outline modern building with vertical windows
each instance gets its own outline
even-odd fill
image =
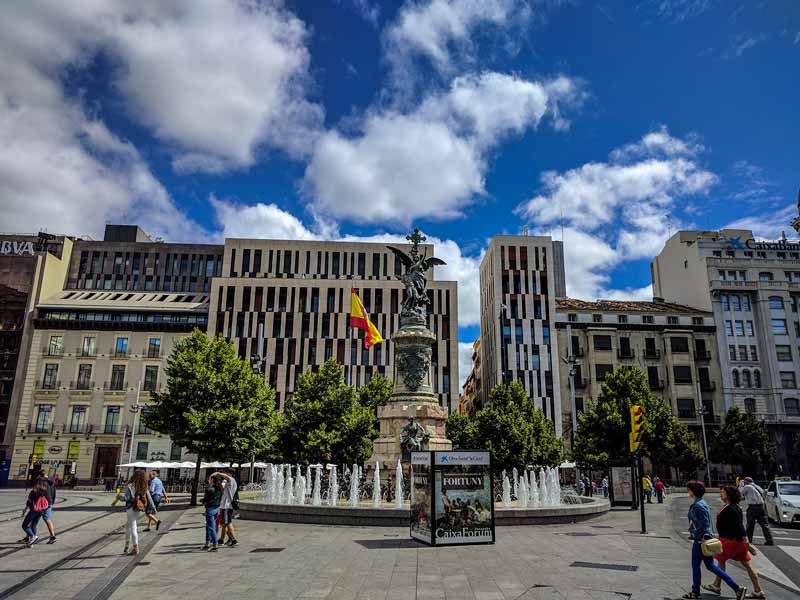
[[[800,458],[792,451],[795,441],[800,435],[800,413],[798,381],[800,377],[800,317],[798,311],[800,296],[800,240],[756,241],[750,230],[723,230],[719,231],[681,231],[673,235],[651,265],[654,294],[669,301],[687,304],[713,313],[717,326],[717,350],[720,357],[723,393],[726,408],[735,406],[764,420],[775,444],[778,464],[786,473],[800,470]]]
[[[362,332],[349,326],[351,287],[356,289],[371,319],[387,341],[399,327],[399,316],[404,290],[397,277],[402,271],[402,263],[384,244],[344,242],[284,241],[252,239],[226,239],[221,277],[215,278],[211,291],[208,333],[232,340],[240,356],[248,359],[258,354],[259,328],[263,329],[265,362],[264,369],[268,384],[275,388],[278,407],[282,409],[292,397],[299,374],[316,369],[325,361],[332,358],[343,364],[347,383],[357,386],[367,383],[375,373],[393,377],[393,344],[386,342],[364,349]],[[432,271],[428,274],[429,328],[437,337],[432,356],[432,383],[441,405],[453,410],[458,404],[457,299],[457,282],[437,281]],[[420,250],[432,254],[433,246],[423,244]],[[411,247],[397,245],[407,251]]]
[[[558,342],[555,333],[556,298],[566,296],[563,251],[562,243],[545,236],[503,236],[493,238],[480,265],[481,345],[481,389],[476,408],[487,402],[491,390],[495,385],[520,380],[534,403],[554,424],[557,433],[561,435],[562,427],[559,368],[553,366],[558,359]]]
[[[724,408],[715,325],[712,313],[677,304],[661,302],[599,300],[595,302],[565,298],[556,300],[556,323],[560,353],[561,391],[564,437],[568,445],[573,441],[573,412],[570,385],[574,386],[576,416],[600,397],[602,384],[606,376],[621,366],[637,366],[645,373],[652,393],[669,404],[676,416],[694,431],[698,441],[702,444],[701,415],[708,430],[719,426]],[[572,381],[569,374],[571,363],[574,370]]]

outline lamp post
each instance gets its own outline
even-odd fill
[[[705,410],[702,399],[701,385],[698,377],[696,382],[698,402],[696,408],[697,413],[700,420],[703,441],[704,453],[706,468],[706,480],[709,486],[711,485],[710,474],[710,466],[704,417],[705,413]]]
[[[136,423],[136,419],[141,407],[139,403],[141,387],[141,380],[140,378],[137,388],[136,399],[133,405],[129,409],[133,415],[133,419],[131,428],[130,445],[129,454],[129,458],[128,463],[132,462],[132,456],[133,452],[135,435]]]

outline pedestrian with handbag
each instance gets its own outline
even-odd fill
[[[701,577],[701,563],[733,589],[736,595],[736,600],[743,600],[746,595],[747,589],[737,584],[729,574],[719,568],[714,562],[713,556],[706,556],[703,551],[703,544],[713,539],[709,507],[703,499],[705,492],[704,483],[694,480],[687,483],[688,495],[693,501],[689,508],[688,517],[690,522],[689,531],[692,544],[691,562],[692,568],[692,590],[681,598],[688,600],[700,599]]]
[[[123,494],[119,497],[124,498],[126,506],[126,539],[123,553],[132,555],[139,555],[138,520],[141,515],[146,513],[148,509],[156,510],[148,488],[147,476],[143,470],[136,470],[126,485]]]
[[[752,545],[756,522],[760,525],[765,539],[765,545],[774,545],[774,541],[768,520],[764,500],[764,490],[754,483],[752,477],[745,477],[743,481],[744,485],[741,490],[746,505],[747,535],[749,541]]]
[[[22,527],[26,534],[26,538],[23,541],[30,547],[34,545],[38,540],[37,527],[39,521],[49,508],[49,490],[46,481],[43,477],[38,477],[33,484],[22,513],[23,522]]]

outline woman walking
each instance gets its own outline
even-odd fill
[[[144,471],[136,470],[126,485],[123,495],[126,505],[126,514],[127,518],[126,529],[126,538],[124,550],[124,554],[128,554],[130,548],[130,555],[139,555],[138,526],[138,517],[149,509],[156,510],[148,488],[148,482]]]
[[[217,517],[219,514],[223,491],[222,478],[218,476],[212,476],[209,480],[209,484],[205,492],[203,500],[203,504],[205,508],[206,540],[202,549],[216,552],[218,544],[217,529]]]
[[[25,542],[29,548],[38,541],[37,528],[38,522],[50,507],[49,498],[49,489],[45,480],[40,476],[34,483],[28,496],[25,507],[22,512],[22,516],[23,520],[22,527],[26,534]]]
[[[688,495],[693,501],[688,511],[690,540],[693,542],[691,558],[692,572],[692,590],[681,598],[688,600],[700,599],[701,575],[700,565],[704,564],[707,569],[719,577],[734,590],[737,600],[743,600],[746,595],[746,588],[736,584],[729,574],[719,568],[714,562],[713,557],[704,555],[702,551],[702,541],[713,538],[711,527],[710,512],[707,504],[703,499],[705,492],[704,484],[698,481],[689,481],[687,485]]]
[[[737,487],[729,485],[720,488],[720,496],[724,504],[717,516],[716,525],[719,539],[723,547],[723,552],[715,557],[721,569],[725,570],[727,560],[734,560],[740,562],[747,572],[753,584],[754,591],[745,598],[765,598],[766,594],[761,588],[758,574],[751,564],[751,557],[749,551],[749,544],[745,528],[743,524],[743,514],[739,505],[741,501],[741,494]],[[702,588],[720,595],[721,592],[721,580],[719,575],[713,584],[705,584]]]

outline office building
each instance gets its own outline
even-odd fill
[[[673,235],[651,265],[654,294],[668,301],[687,304],[713,313],[717,328],[717,350],[720,360],[724,404],[726,408],[735,406],[765,421],[775,446],[778,465],[786,473],[800,471],[800,457],[792,450],[800,434],[800,393],[798,389],[800,346],[800,317],[797,312],[800,295],[800,242],[783,239],[775,241],[756,241],[750,230],[722,230],[718,231],[681,231]]]
[[[562,243],[543,236],[496,236],[492,240],[480,265],[481,392],[477,404],[485,403],[494,385],[519,380],[536,406],[553,422],[557,433],[561,435],[562,428],[559,369],[552,366],[559,356],[557,339],[555,335],[555,299],[566,295]]]
[[[670,405],[673,413],[693,430],[701,443],[700,411],[709,431],[719,425],[724,411],[714,320],[711,312],[666,302],[622,301],[601,300],[593,302],[564,298],[556,300],[556,325],[560,356],[559,360],[564,438],[567,444],[571,446],[577,415],[600,397],[602,382],[608,374],[625,365],[638,366],[646,375],[651,391]],[[570,385],[574,385],[575,414],[572,405]]]

